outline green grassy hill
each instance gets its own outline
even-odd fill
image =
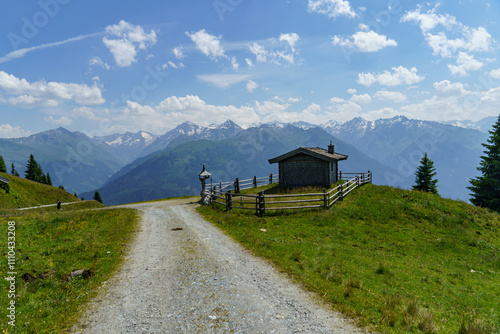
[[[98,292],[103,283],[114,275],[122,263],[128,246],[134,237],[140,217],[135,210],[125,209],[93,210],[104,206],[96,201],[80,201],[72,195],[61,189],[0,173],[0,175],[10,179],[10,190],[7,194],[4,189],[0,189],[0,239],[0,258],[4,259],[4,264],[0,268],[0,277],[15,278],[15,294],[6,292],[12,290],[12,281],[0,279],[0,305],[8,306],[15,302],[15,327],[8,322],[12,320],[4,316],[0,324],[0,333],[68,333],[81,317],[88,303]],[[64,203],[77,201],[77,203],[63,206],[63,211],[56,211],[54,207],[32,209],[19,211],[14,208],[54,204],[58,198]],[[71,276],[71,272],[78,272],[82,274]]]
[[[260,218],[249,212],[233,211],[226,213],[222,206],[199,208],[202,214],[256,254],[268,259],[336,309],[353,318],[360,324],[376,331],[394,333],[408,332],[413,333],[431,332],[448,333],[489,333],[500,330],[500,214],[427,193],[409,191],[369,184],[358,189],[328,210],[291,211],[272,213]]]
[[[0,189],[0,209],[7,209],[28,207],[52,204],[56,203],[58,198],[63,203],[79,201],[79,199],[67,192],[57,187],[50,186],[10,175],[5,173],[0,173],[0,175],[9,179],[9,194],[4,189]]]

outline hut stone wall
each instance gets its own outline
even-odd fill
[[[285,160],[279,162],[280,184],[289,187],[296,187],[313,185],[322,186],[327,186],[336,181],[329,182],[336,179],[336,167],[334,162],[333,171],[332,170],[332,163],[303,154],[298,154]],[[335,173],[333,177],[331,173]]]

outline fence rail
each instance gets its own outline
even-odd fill
[[[326,189],[321,193],[296,194],[274,195],[266,195],[262,190],[258,195],[244,194],[240,194],[239,191],[250,188],[250,187],[245,188],[241,182],[252,181],[251,185],[256,188],[259,183],[272,183],[275,175],[270,175],[268,181],[258,181],[266,178],[256,178],[240,181],[237,179],[233,182],[225,183],[228,185],[219,184],[219,190],[216,186],[212,188],[212,192],[215,203],[225,206],[227,211],[234,209],[253,210],[259,215],[264,215],[267,210],[279,210],[319,208],[323,208],[328,209],[336,202],[342,199],[355,189],[367,183],[372,183],[372,174],[369,170],[368,173],[340,173],[340,179],[347,181],[328,191]],[[297,204],[291,206],[287,204]]]

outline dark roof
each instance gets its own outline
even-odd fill
[[[335,161],[346,160],[349,156],[336,153],[328,153],[328,150],[322,148],[316,147],[311,148],[305,147],[301,147],[294,150],[269,160],[269,164],[277,163],[284,160],[301,153],[323,160],[331,162]]]
[[[7,183],[9,183],[9,179],[8,179],[4,177],[0,176],[0,182],[5,183],[9,184]]]

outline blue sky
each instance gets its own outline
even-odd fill
[[[497,58],[500,38],[499,2],[470,0],[431,2],[408,1],[278,0],[105,1],[41,0],[25,2],[1,2],[0,11],[4,13],[0,26],[0,138],[19,137],[62,126],[70,130],[95,135],[144,130],[160,135],[185,121],[206,125],[231,119],[242,126],[274,121],[286,122],[303,121],[320,124],[333,120],[344,121],[360,116],[370,120],[403,115],[410,118],[439,121],[452,120],[475,120],[500,114],[500,62]]]

